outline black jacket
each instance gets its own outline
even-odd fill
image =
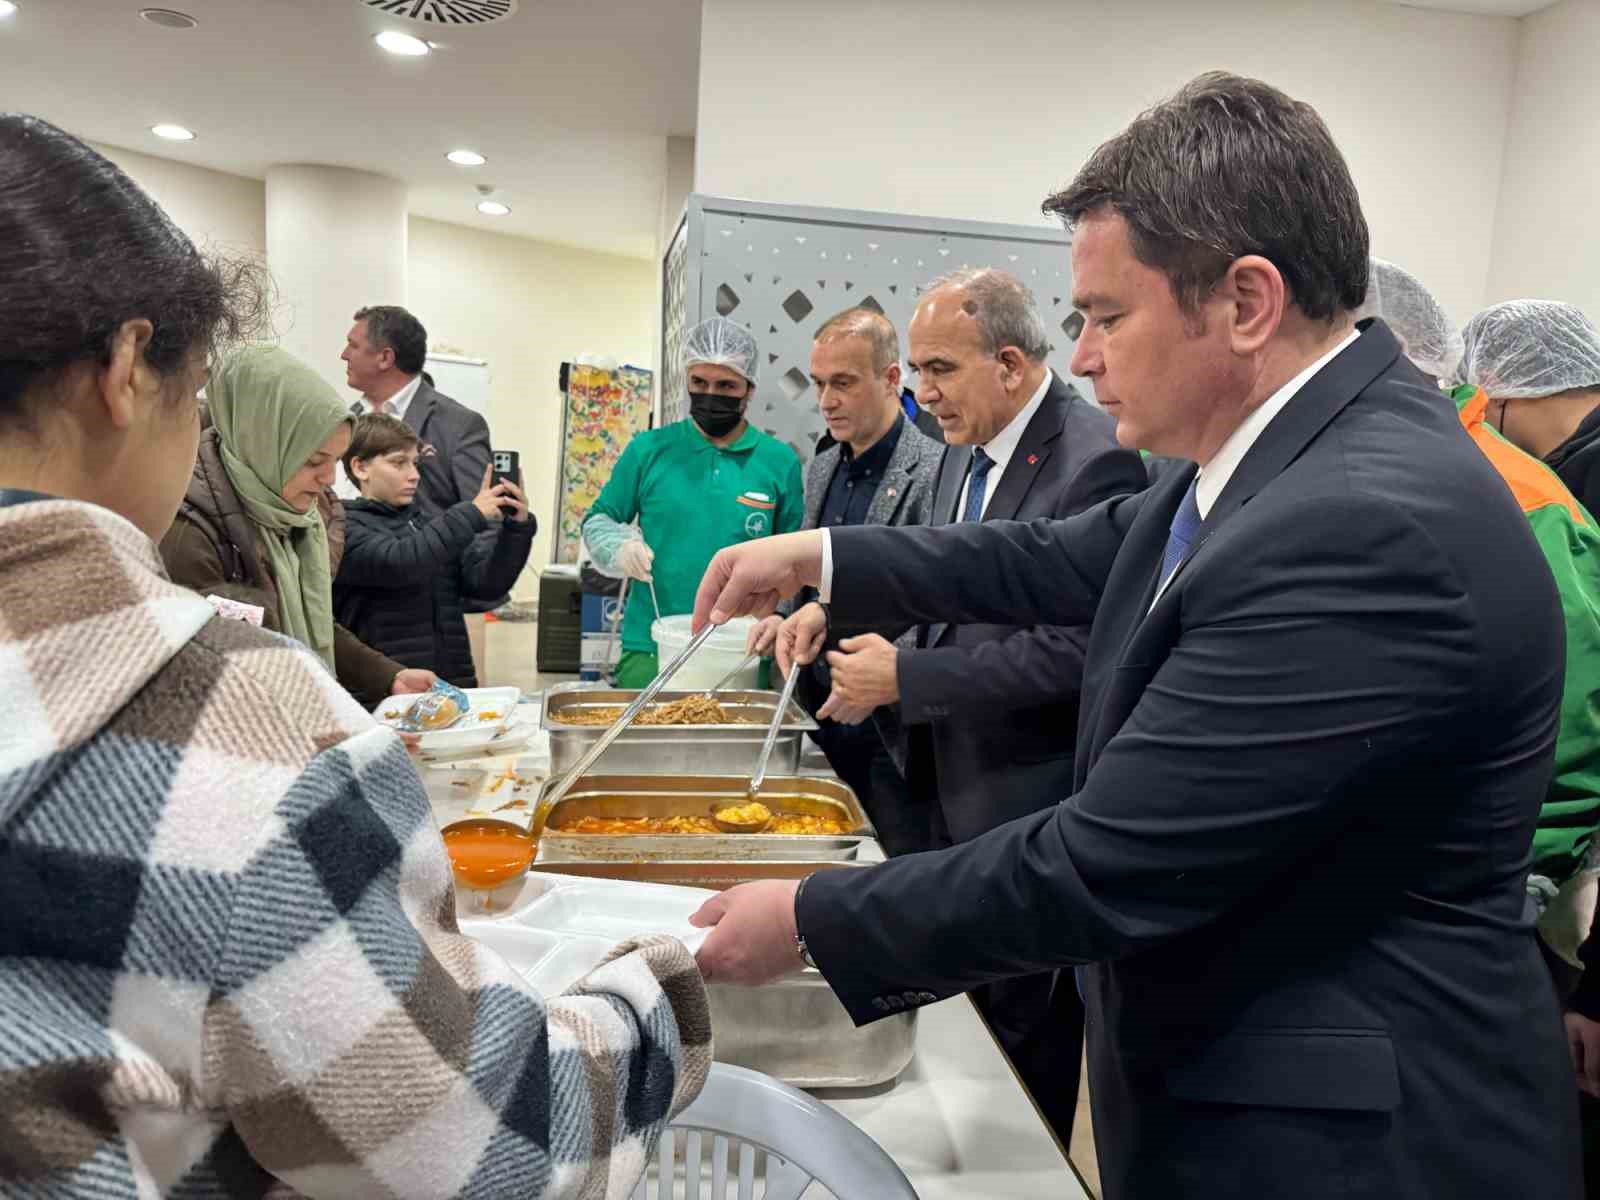
[[[1097,1147],[1106,1200],[1170,1196],[1491,1200],[1511,1193],[1574,1200],[1580,1193],[1576,1096],[1558,1006],[1524,905],[1531,836],[1550,780],[1564,662],[1560,598],[1518,504],[1383,323],[1374,322],[1296,394],[1245,454],[1157,600],[1157,568],[1193,468],[1068,520],[833,531],[832,609],[843,618],[1070,624],[1093,619],[1084,675],[1074,795],[953,849],[812,876],[795,906],[799,929],[833,990],[858,1022],[923,1004],[998,978],[1081,962]]]
[[[1571,437],[1546,456],[1545,462],[1554,470],[1565,485],[1591,514],[1600,514],[1600,454],[1600,405],[1585,417]]]
[[[1070,790],[1074,771],[1071,731],[1075,728],[1088,628],[1020,623],[921,626],[915,649],[903,649],[897,659],[902,744],[891,748],[911,779],[930,776],[950,839],[962,841],[1051,803]],[[1112,497],[1142,491],[1148,482],[1141,456],[1116,445],[1113,418],[1081,399],[1065,381],[1055,375],[1040,407],[1030,420],[984,513],[984,521],[1070,517]],[[973,454],[969,446],[947,446],[934,482],[930,525],[957,522],[960,496]]]
[[[461,502],[432,517],[411,507],[401,510],[366,498],[346,503],[347,528],[344,554],[334,585],[335,612],[339,621],[368,643],[409,667],[428,669],[460,687],[477,686],[464,618],[464,600],[490,598],[508,592],[527,562],[537,524],[531,514],[525,522],[500,522],[496,537],[478,537],[491,526],[471,502]]]

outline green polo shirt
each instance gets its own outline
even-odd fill
[[[715,447],[688,418],[635,435],[619,458],[611,476],[590,510],[626,524],[637,518],[644,541],[654,552],[653,573],[657,599],[666,615],[690,614],[703,573],[718,550],[744,541],[800,529],[805,511],[800,461],[787,445],[750,425],[730,447]],[[649,587],[639,582],[630,585],[621,637],[623,650],[656,652],[650,629],[656,616]]]

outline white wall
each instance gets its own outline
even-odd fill
[[[116,164],[160,203],[175,223],[200,245],[227,253],[265,254],[267,242],[265,192],[261,181],[215,171],[102,144],[93,144],[95,149]]]
[[[536,595],[538,569],[549,560],[561,415],[557,382],[559,364],[588,349],[608,354],[624,363],[651,366],[659,291],[655,263],[490,233],[413,216],[408,220],[407,303],[427,326],[432,350],[488,358],[493,372],[489,418],[495,446],[520,451],[532,507],[541,525],[527,572],[514,594],[521,600]],[[261,254],[266,248],[265,190],[263,183],[111,147],[96,146],[155,196],[192,239]],[[318,367],[336,372],[346,323],[330,330]]]
[[[1092,149],[1136,114],[1203,70],[1221,68],[1261,77],[1319,108],[1350,162],[1372,231],[1374,252],[1404,264],[1428,283],[1453,315],[1465,320],[1484,298],[1517,36],[1515,20],[1428,11],[1366,0],[1134,0],[1112,6],[1083,0],[1007,0],[1002,23],[993,5],[957,0],[810,0],[704,0],[695,191],[766,201],[825,205],[1020,223],[1041,223],[1041,199],[1068,180]]]
[[[495,447],[519,450],[530,504],[541,525],[527,572],[515,594],[520,599],[535,595],[538,568],[548,561],[551,548],[561,419],[558,373],[560,364],[587,350],[608,354],[622,363],[650,367],[658,271],[651,261],[600,254],[411,217],[408,304],[429,330],[431,349],[490,359],[492,369],[490,423]]]
[[[1600,191],[1600,76],[1594,54],[1600,43],[1600,5],[1590,0],[1572,0],[1524,20],[1499,201],[1487,302],[1523,297],[1566,300],[1600,320],[1600,239],[1596,236],[1592,200]]]

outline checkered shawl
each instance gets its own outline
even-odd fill
[[[457,932],[448,862],[422,790],[397,738],[376,726],[310,654],[282,637],[216,618],[205,600],[168,582],[150,542],[117,515],[76,502],[41,501],[0,509],[0,1100],[0,1193],[8,1197],[620,1197],[630,1194],[666,1121],[699,1093],[710,1063],[710,1026],[704,984],[681,942],[655,937],[621,950],[566,996],[545,1002],[500,958]]]

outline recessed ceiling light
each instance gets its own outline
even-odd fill
[[[175,124],[158,124],[151,127],[151,132],[157,136],[167,140],[180,141],[194,140],[196,136],[194,132],[185,127]]]
[[[426,56],[431,50],[429,43],[408,34],[394,31],[387,31],[376,35],[375,40],[380,47],[389,53],[400,56],[415,57]]]
[[[17,9],[17,5],[10,0],[0,0],[0,19],[9,17],[15,13]]]
[[[197,19],[186,13],[164,8],[145,8],[138,13],[142,19],[158,26],[171,29],[192,29],[198,25]]]
[[[510,214],[511,210],[507,205],[495,200],[482,200],[477,205],[477,210],[484,215],[497,216],[502,216]]]
[[[457,165],[466,166],[480,166],[485,164],[486,160],[485,156],[474,151],[466,149],[458,149],[449,152],[446,156],[449,161]]]

